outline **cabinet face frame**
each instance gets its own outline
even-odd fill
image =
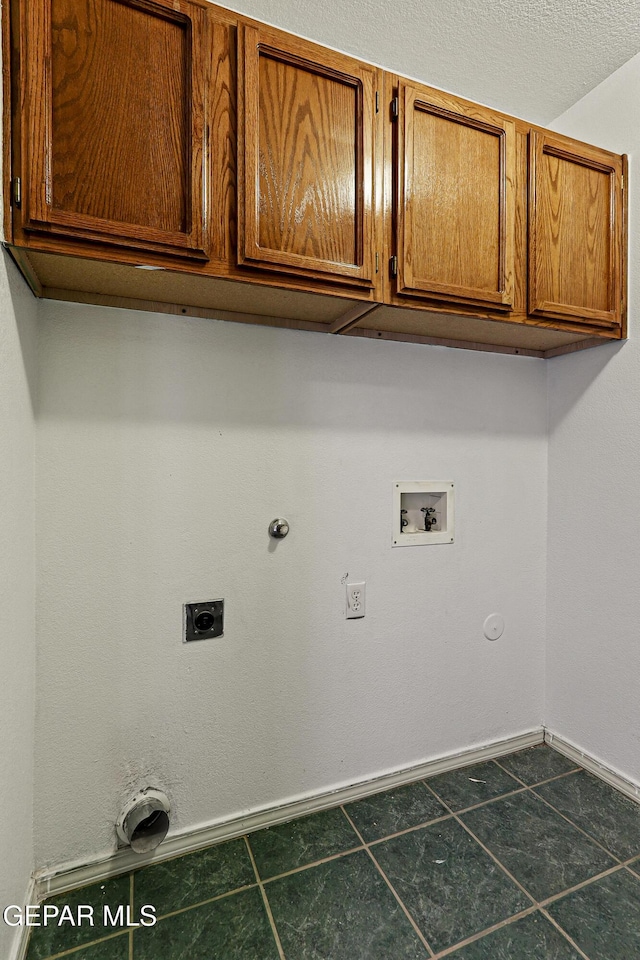
[[[621,327],[623,320],[623,291],[625,254],[623,250],[625,215],[624,211],[623,176],[624,159],[609,152],[556,135],[531,131],[529,139],[529,309],[530,315],[608,327]],[[607,310],[591,308],[576,304],[557,302],[547,295],[553,278],[548,276],[551,269],[545,261],[545,252],[542,238],[542,197],[548,185],[543,175],[543,162],[546,154],[607,175],[609,179],[609,189]]]
[[[239,29],[238,84],[238,264],[342,283],[349,283],[372,288],[376,281],[375,246],[375,181],[379,134],[375,115],[376,91],[381,87],[379,71],[373,67],[277,30],[242,24]],[[344,84],[353,90],[356,100],[355,134],[356,150],[355,165],[354,264],[286,251],[260,245],[260,60],[262,56],[332,81]]]
[[[514,308],[515,288],[516,177],[517,159],[516,126],[509,118],[481,106],[474,105],[442,92],[400,80],[398,89],[397,156],[395,173],[398,272],[397,279],[397,294],[433,299],[499,310],[510,310]],[[498,138],[499,148],[499,177],[496,187],[498,202],[498,246],[496,252],[498,281],[494,290],[437,281],[421,275],[415,263],[414,238],[417,228],[412,199],[415,191],[415,128],[414,119],[417,110]]]
[[[187,33],[189,45],[188,81],[190,90],[185,144],[187,157],[184,183],[186,226],[185,231],[174,231],[57,209],[53,204],[52,172],[53,166],[53,58],[51,0],[22,0],[21,9],[20,51],[23,113],[21,153],[23,164],[23,228],[169,254],[206,258],[208,226],[206,210],[208,161],[207,154],[207,95],[209,48],[212,33],[207,12],[202,7],[187,0],[112,0],[116,4],[121,4],[181,26]],[[153,189],[153,185],[139,184],[138,188]]]

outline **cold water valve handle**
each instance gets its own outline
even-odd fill
[[[425,531],[430,532],[432,527],[436,525],[435,508],[431,507],[422,507],[420,512],[423,512],[424,516]]]

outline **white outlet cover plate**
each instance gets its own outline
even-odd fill
[[[366,607],[366,582],[346,583],[346,619],[353,619],[365,617]]]
[[[454,483],[450,481],[399,481],[394,483],[393,492],[392,547],[432,544],[450,544],[454,542]],[[424,496],[424,505],[434,505],[438,519],[438,529],[430,531],[418,529],[414,523],[411,532],[401,533],[400,522],[404,494]]]
[[[503,634],[505,626],[505,622],[503,616],[497,613],[493,613],[486,618],[483,626],[485,638],[492,641],[499,639]]]

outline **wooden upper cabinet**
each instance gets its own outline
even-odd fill
[[[466,102],[443,92],[401,81],[396,109],[398,114],[397,183],[397,293],[509,311],[513,307],[514,287],[516,133],[513,121],[484,107]]]
[[[280,31],[203,0],[5,0],[3,17],[5,98],[4,226],[16,260],[35,291],[48,295],[163,303],[184,313],[193,308],[227,316],[327,331],[525,352],[538,356],[626,336],[626,158],[567,138]]]
[[[22,124],[23,224],[24,228],[182,256],[205,257],[206,250],[204,203],[206,159],[205,72],[210,53],[206,47],[209,30],[204,9],[186,0],[24,0],[25,22],[21,31],[25,119]]]
[[[239,30],[239,92],[238,263],[343,283],[373,286],[375,277],[374,223],[374,160],[376,148],[375,106],[378,71],[358,61],[273,29],[246,25]]]
[[[618,326],[622,323],[623,276],[623,202],[622,193],[623,157],[557,135],[532,132],[530,136],[529,171],[529,313],[536,316],[586,322],[593,325]]]

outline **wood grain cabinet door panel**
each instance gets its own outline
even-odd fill
[[[374,113],[377,69],[275,30],[245,26],[239,32],[239,160],[238,263],[256,267],[372,287],[374,278],[373,192],[375,137]]]
[[[29,229],[186,256],[204,257],[206,252],[204,203],[206,161],[205,70],[209,52],[205,49],[209,28],[203,8],[184,0],[25,0],[26,22],[23,53],[26,115],[22,151],[25,163],[24,226]]]
[[[397,196],[398,293],[507,310],[513,308],[514,284],[516,131],[514,123],[504,116],[433,89],[401,82],[399,88]]]
[[[536,316],[576,321],[605,326],[619,326],[622,319],[622,238],[623,234],[622,157],[556,135],[531,132],[529,144],[530,181],[529,198],[529,313]]]

